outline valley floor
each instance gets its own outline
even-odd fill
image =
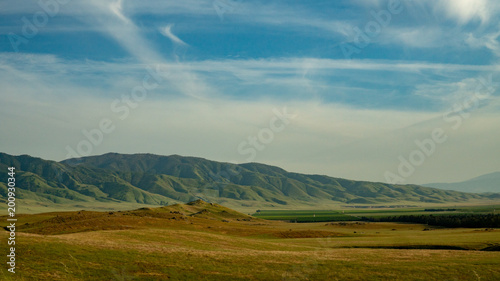
[[[173,211],[166,212],[170,217],[162,217],[161,213],[147,210],[130,213],[43,214],[21,217],[19,225],[28,225],[17,232],[16,245],[16,275],[8,272],[5,263],[0,274],[1,280],[482,280],[500,280],[500,229],[456,229],[434,228],[418,224],[350,222],[342,223],[288,223],[238,217],[221,209],[220,213],[227,214],[227,219],[222,220],[210,215],[210,211],[201,211],[185,216]],[[86,227],[99,225],[93,218],[110,225],[116,220],[123,228],[110,230],[96,229],[83,231],[66,222],[75,221]],[[7,253],[7,243],[8,231],[0,232],[2,242],[0,251]],[[57,223],[58,229],[49,227],[50,222]],[[38,224],[44,228],[28,228]],[[496,247],[496,251],[482,251]],[[55,233],[41,233],[50,230]],[[140,217],[142,224],[134,216]]]

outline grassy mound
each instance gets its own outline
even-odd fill
[[[61,234],[105,230],[113,230],[134,229],[146,227],[160,227],[171,224],[179,223],[200,225],[233,222],[249,222],[259,220],[250,216],[246,215],[220,205],[197,200],[186,204],[177,204],[170,206],[155,208],[143,208],[131,211],[105,212],[82,211],[74,212],[63,212],[25,216],[22,224],[18,227],[18,231],[30,233],[48,235]]]

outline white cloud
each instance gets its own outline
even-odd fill
[[[432,48],[457,43],[452,41],[440,27],[432,26],[424,26],[420,27],[391,27],[384,31],[379,42],[377,43],[387,45],[392,44],[397,45],[401,45],[405,47],[420,48]]]
[[[123,5],[123,0],[116,0],[116,1],[109,4],[109,7],[110,9],[113,13],[115,15],[123,21],[127,23],[130,23],[129,19],[124,16],[123,12],[122,3]]]
[[[498,41],[500,36],[500,31],[496,31],[488,34],[486,34],[481,37],[477,38],[473,33],[469,33],[465,41],[467,44],[473,48],[486,48],[490,50],[498,57],[500,57],[500,42]]]
[[[173,34],[172,30],[173,24],[170,24],[160,29],[160,32],[165,36],[171,40],[173,42],[177,44],[184,45],[188,45],[183,41],[179,38],[179,37],[174,34]]]
[[[70,15],[90,22],[97,20],[94,30],[107,29],[116,40],[126,42],[125,36],[132,38],[142,37],[136,44],[137,51],[148,55],[148,48],[138,46],[144,37],[141,33],[151,31],[135,25],[130,20],[136,15],[147,14],[168,17],[175,15],[188,16],[187,20],[182,22],[182,29],[195,29],[198,33],[202,30],[209,32],[228,32],[228,25],[258,26],[278,29],[290,32],[332,40],[332,45],[343,40],[351,40],[353,36],[353,27],[363,28],[372,18],[369,12],[386,9],[387,1],[373,0],[358,0],[350,4],[353,8],[337,13],[328,5],[317,6],[296,4],[292,5],[282,2],[238,2],[231,11],[227,13],[231,21],[218,24],[219,20],[211,0],[163,1],[159,0],[143,1],[105,0],[100,1],[92,0],[93,8],[86,2],[70,2],[62,7],[57,17],[51,18],[51,23],[40,32],[70,32],[93,29],[88,26],[79,26],[76,21],[68,25],[69,18],[60,21],[59,16]],[[422,1],[403,1],[404,13],[393,16],[388,27],[384,27],[379,37],[373,40],[373,44],[393,44],[421,48],[448,46],[460,46],[465,39],[460,31],[446,23],[443,18],[451,19],[462,25],[478,20],[485,26],[497,23],[493,20],[499,17],[500,3],[496,0],[424,0]],[[470,46],[482,45],[492,50],[497,47],[496,37],[492,38],[494,33],[487,30],[475,30],[467,41]],[[23,13],[29,15],[42,10],[35,2],[30,4],[10,5],[6,3],[0,3],[0,14],[16,14]],[[172,32],[172,25],[168,25],[160,31],[174,42],[181,44],[185,42]],[[0,32],[5,34],[4,28],[0,27]],[[499,28],[495,26],[495,32]]]
[[[459,23],[464,24],[473,20],[479,20],[483,23],[487,22],[491,19],[493,14],[498,6],[498,1],[494,0],[442,0],[436,3],[437,9],[443,10],[445,14],[449,17],[458,21]]]
[[[435,82],[432,84],[425,84],[416,86],[414,93],[416,95],[431,100],[436,101],[442,104],[444,108],[453,108],[454,106],[461,105],[466,101],[472,99],[476,96],[482,97],[486,95],[487,88],[483,83],[489,79],[486,77],[478,77],[476,78],[467,78],[457,82]],[[488,85],[492,87],[495,88],[495,85]],[[481,101],[476,99],[478,103]],[[490,99],[487,100],[489,103]]]
[[[177,64],[167,59],[153,47],[143,34],[141,29],[129,18],[122,13],[122,0],[109,4],[109,2],[94,1],[87,7],[88,13],[94,15],[91,19],[91,24],[96,24],[104,29],[106,34],[110,36],[126,50],[128,51],[133,58],[141,63],[154,67],[157,65],[162,65],[166,69],[166,73],[163,78],[176,87],[181,94],[192,97],[202,99],[214,91],[207,84],[194,73],[190,72],[189,68],[179,69],[173,75],[167,66],[174,66]],[[177,40],[177,42],[182,42],[171,31],[168,27],[162,31],[171,36],[170,39]],[[146,74],[146,67],[144,71]]]
[[[237,60],[201,61],[189,63],[190,69],[200,71],[222,71],[235,73],[239,77],[245,75],[257,77],[257,73],[274,74],[293,74],[306,69],[318,71],[341,70],[383,71],[400,72],[417,72],[422,70],[451,72],[458,71],[497,71],[499,66],[491,65],[493,66],[451,64],[411,61],[362,60],[346,60],[307,58],[284,58],[282,59]]]

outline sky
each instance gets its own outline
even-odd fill
[[[121,0],[60,0],[20,1],[2,0],[0,6],[0,151],[15,155],[26,154],[56,161],[111,152],[193,156],[231,163],[257,162],[279,166],[289,171],[371,181],[408,184],[460,181],[500,170],[500,105],[499,100],[500,2],[493,0],[361,0],[341,1],[155,0],[143,1]]]

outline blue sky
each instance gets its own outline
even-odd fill
[[[80,156],[101,154],[107,152],[173,154],[198,156],[220,161],[242,162],[253,161],[277,165],[291,171],[322,174],[363,180],[388,181],[388,175],[396,175],[402,183],[419,183],[463,180],[500,169],[498,90],[499,26],[500,4],[493,0],[384,1],[378,0],[334,1],[233,1],[228,0],[144,1],[107,1],[47,0],[45,8],[36,1],[0,1],[0,53],[1,151],[14,154],[27,154],[61,161],[84,140],[92,144]],[[250,136],[262,137],[278,111],[285,108],[297,116],[282,130],[273,132],[272,139],[253,147],[248,142]],[[127,104],[124,100],[158,66],[159,84],[142,99]],[[415,143],[430,138],[436,129],[443,129],[447,140],[436,144],[429,156]],[[110,120],[114,129],[94,143],[83,133],[98,129],[103,120]],[[412,170],[408,175],[397,171],[404,159],[413,156],[422,156]],[[120,105],[128,107],[127,112],[117,110]]]

